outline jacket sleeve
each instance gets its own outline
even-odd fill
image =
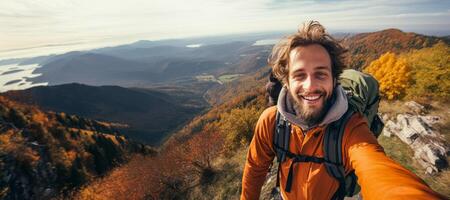
[[[354,169],[358,178],[358,182],[361,187],[361,193],[364,200],[381,199],[387,199],[391,200],[400,199],[422,199],[426,200],[439,199],[446,199],[445,197],[435,192],[422,180],[417,176],[405,168],[388,157],[385,153],[383,149],[378,143],[376,139],[371,133],[366,123],[360,123],[351,131],[348,140],[344,148],[346,148],[348,157],[347,161],[350,167]]]
[[[244,169],[242,180],[242,187],[241,200],[254,199],[259,199],[261,188],[264,182],[270,166],[275,156],[272,143],[274,124],[274,119],[273,108],[266,109],[260,117],[255,128],[255,130],[248,152],[246,162]]]

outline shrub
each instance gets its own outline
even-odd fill
[[[390,100],[404,97],[405,90],[410,82],[410,69],[408,66],[405,58],[399,58],[393,53],[387,52],[389,53],[384,54],[378,59],[372,62],[364,71],[368,73],[373,75],[379,82],[380,86],[380,91],[383,96]]]
[[[219,123],[220,129],[222,133],[225,137],[225,148],[228,150],[232,150],[238,147],[248,145],[252,139],[255,126],[261,112],[261,111],[253,107],[247,107],[245,108],[239,108],[233,109],[228,113],[223,114]]]

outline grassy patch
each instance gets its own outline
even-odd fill
[[[197,80],[202,81],[208,81],[213,82],[217,81],[215,77],[212,75],[199,75],[195,77]]]
[[[241,74],[232,74],[230,75],[223,75],[218,78],[222,83],[230,82],[240,77],[241,76],[243,75]]]
[[[396,100],[392,101],[382,100],[379,105],[379,112],[386,114],[391,118],[396,116],[397,114],[410,112],[410,109],[405,106],[404,104],[405,102],[400,101]]]
[[[236,200],[240,198],[241,188],[241,183],[244,164],[245,164],[246,150],[242,149],[237,152],[231,157],[225,157],[223,156],[217,159],[214,164],[218,169],[215,175],[214,180],[212,180],[210,184],[202,185],[195,188],[188,195],[188,199],[216,199],[221,200],[236,199]]]
[[[434,127],[436,131],[443,135],[446,142],[449,143],[450,141],[450,118],[447,116],[450,116],[450,108],[447,104],[439,102],[432,102],[429,106],[430,108],[429,115],[439,116],[441,120],[440,119],[440,123],[437,123]]]
[[[400,164],[416,174],[419,173],[417,169],[421,166],[414,164],[413,156],[414,154],[413,150],[406,144],[402,142],[399,138],[394,136],[390,137],[387,137],[383,135],[380,135],[378,139],[379,142],[383,147],[387,155],[394,160],[400,163]]]

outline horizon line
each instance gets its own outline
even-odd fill
[[[27,56],[20,57],[13,57],[0,58],[0,62],[4,62],[10,60],[29,59],[44,56],[59,55],[71,52],[78,51],[90,51],[105,48],[112,48],[120,46],[128,45],[139,42],[144,41],[153,42],[157,42],[173,40],[188,40],[225,37],[244,35],[269,34],[289,34],[289,32],[295,32],[292,30],[274,30],[272,31],[256,31],[235,33],[219,34],[210,34],[193,36],[164,38],[164,37],[152,39],[135,39],[131,41],[115,43],[116,44],[110,44],[100,45],[95,47],[83,48],[74,48],[74,49],[58,53],[39,54]],[[368,29],[355,30],[347,29],[348,30],[340,29],[330,29],[328,31],[331,35],[336,34],[355,34],[370,33],[382,31],[392,29],[396,29],[406,33],[414,33],[427,36],[436,37],[446,37],[450,36],[450,30],[428,30],[427,32],[421,31],[405,31],[399,28],[392,27],[390,28],[385,28],[380,30]],[[55,44],[46,44],[28,47],[10,49],[0,50],[0,53],[5,52],[10,52],[27,50],[34,49],[54,47],[58,47],[71,46],[79,44],[85,44],[89,42],[67,42],[69,43]],[[276,39],[274,38],[266,38],[269,39]]]

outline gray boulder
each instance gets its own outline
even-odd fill
[[[446,159],[449,149],[446,145],[445,139],[437,132],[433,129],[432,125],[441,121],[439,116],[429,116],[406,114],[397,114],[396,121],[388,120],[383,131],[383,135],[390,137],[395,135],[411,147],[414,152],[414,157],[418,162],[419,164],[423,166],[427,173],[431,174],[435,173],[448,166]]]

